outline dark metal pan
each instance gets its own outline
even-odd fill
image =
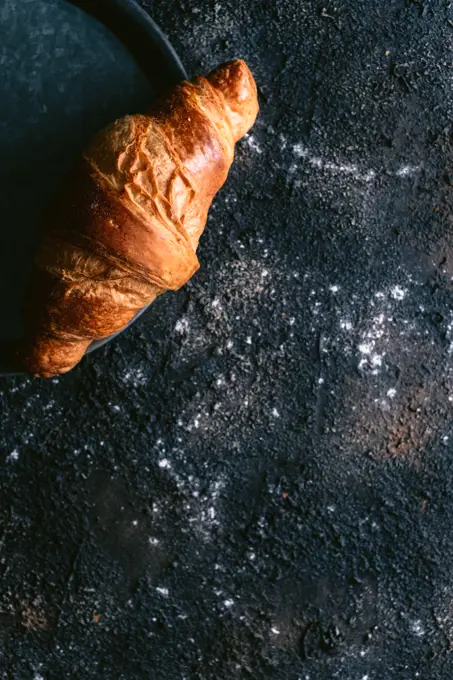
[[[144,110],[158,94],[187,77],[179,58],[169,42],[149,15],[133,0],[5,0],[0,11],[0,142],[3,160],[0,166],[0,215],[3,223],[0,237],[0,376],[20,373],[12,358],[14,345],[22,334],[20,307],[29,279],[42,211],[78,153],[96,131],[119,116]],[[89,353],[116,336],[112,336],[90,344]]]

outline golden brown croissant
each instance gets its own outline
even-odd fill
[[[91,341],[111,335],[125,326],[137,312],[165,290],[178,290],[199,267],[196,251],[213,197],[223,184],[233,160],[235,144],[254,123],[258,110],[256,84],[246,64],[238,59],[221,66],[209,74],[178,85],[147,115],[127,115],[99,133],[65,181],[45,220],[44,236],[38,251],[36,273],[25,305],[26,339],[21,354],[27,370],[36,376],[49,377],[68,371],[80,361]]]

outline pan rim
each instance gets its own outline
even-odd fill
[[[178,55],[167,37],[148,13],[134,0],[64,0],[68,3],[85,12],[104,25],[111,33],[115,35],[132,56],[158,95],[170,87],[187,78],[187,74]],[[21,369],[14,362],[14,341],[0,341],[0,377],[30,375]],[[129,323],[119,331],[105,338],[91,342],[85,353],[88,354],[102,347],[126,330],[149,308],[149,304],[137,313]],[[160,69],[155,69],[156,60]]]

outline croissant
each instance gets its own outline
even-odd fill
[[[90,343],[119,331],[145,306],[167,290],[177,290],[187,282],[199,267],[196,251],[213,197],[224,183],[233,160],[235,143],[252,127],[258,112],[257,89],[251,72],[243,61],[237,60],[222,65],[205,77],[196,77],[177,86],[146,114],[128,115],[110,125],[96,136],[63,183],[45,218],[42,239],[37,251],[34,277],[24,305],[25,339],[20,351],[21,360],[27,371],[38,377],[50,377],[69,371],[80,361]]]

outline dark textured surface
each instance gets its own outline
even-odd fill
[[[206,70],[228,57],[246,57],[260,85],[262,112],[252,135],[240,144],[231,178],[216,200],[200,250],[202,269],[184,290],[161,298],[134,328],[65,377],[46,383],[19,379],[1,382],[0,666],[4,678],[44,680],[82,678],[181,680],[270,678],[277,680],[445,680],[453,673],[453,449],[452,414],[453,392],[453,233],[451,223],[452,10],[448,1],[249,2],[236,9],[229,3],[159,2],[148,5],[192,72]]]

